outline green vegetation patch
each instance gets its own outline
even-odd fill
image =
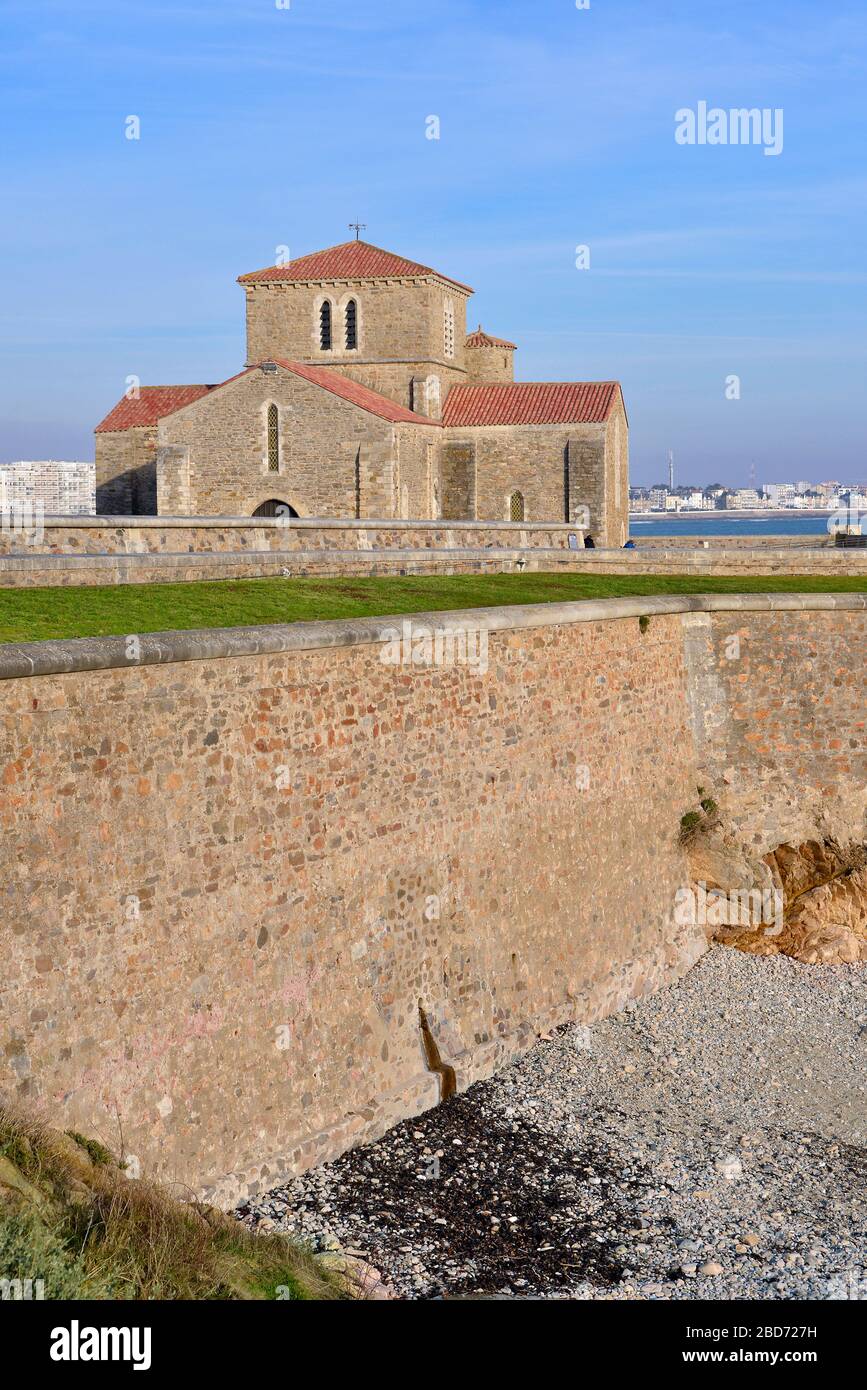
[[[0,1107],[0,1279],[25,1287],[41,1280],[45,1299],[271,1300],[324,1300],[350,1297],[345,1283],[304,1248],[279,1234],[253,1234],[228,1215],[198,1202],[179,1202],[157,1183],[126,1178],[121,1164],[102,1143],[77,1134],[62,1134]]]
[[[653,595],[677,595],[707,593],[867,592],[867,576],[848,577],[776,576],[766,577],[624,576],[553,573],[357,578],[276,578],[83,587],[0,589],[0,643],[186,629],[284,623],[481,607]]]

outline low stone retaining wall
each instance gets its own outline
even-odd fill
[[[575,550],[534,545],[525,547],[474,547],[351,549],[202,551],[21,554],[0,555],[0,588],[110,585],[290,576],[367,576],[519,572],[568,572],[603,575],[767,576],[780,575],[829,576],[867,576],[867,549],[700,550],[649,548],[630,550]]]
[[[694,535],[654,536],[642,534],[642,528],[634,524],[631,533],[635,546],[640,548],[687,549],[742,549],[758,550],[766,548],[777,550],[791,548],[815,550],[834,547],[834,538],[828,534],[802,535],[769,534],[765,535],[720,535],[698,536]]]
[[[588,571],[603,574],[654,574],[710,576],[744,576],[803,575],[808,576],[867,575],[867,551],[835,549],[790,547],[776,548],[693,549],[684,547],[648,547],[624,551],[588,551],[583,554],[590,558]]]
[[[676,891],[689,880],[679,823],[703,784],[756,850],[863,827],[867,778],[863,684],[867,597],[859,595],[751,596],[611,600],[358,620],[0,646],[0,829],[7,864],[0,904],[0,1090],[61,1124],[124,1146],[132,1164],[226,1202],[375,1135],[438,1100],[438,1077],[427,1069],[419,1006],[461,1089],[529,1046],[539,1032],[571,1019],[590,1021],[683,974],[704,950],[704,935],[675,917]],[[451,633],[451,659],[437,661],[435,635]]]
[[[128,555],[32,556],[0,557],[0,588],[109,585],[295,576],[364,576],[518,572],[554,569],[559,563],[569,564],[569,552],[536,548],[514,550],[474,549],[351,551],[232,552]]]
[[[46,517],[39,538],[25,538],[10,529],[0,529],[0,554],[131,555],[154,552],[189,553],[289,551],[357,551],[449,549],[525,548],[569,549],[570,543],[583,545],[583,531],[566,523],[444,522],[307,519],[293,518],[161,517]]]

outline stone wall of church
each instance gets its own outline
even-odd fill
[[[590,507],[590,531],[599,545],[606,532],[603,485],[605,449],[605,426],[571,424],[546,426],[500,426],[448,431],[450,453],[458,446],[469,446],[475,450],[475,514],[478,519],[509,520],[509,498],[518,490],[523,496],[526,521],[566,520],[567,479],[570,519],[579,504]],[[567,449],[570,467],[566,475]]]
[[[394,363],[360,362],[338,364],[341,374],[361,383],[403,406],[430,418],[439,419],[446,396],[452,386],[466,384],[466,375],[461,371],[440,361],[419,360]],[[413,389],[413,381],[424,382],[427,388],[419,401]],[[436,401],[436,383],[439,384],[439,402]]]
[[[607,521],[604,529],[605,543],[610,546],[622,546],[629,535],[629,486],[628,425],[622,400],[618,400],[609,417],[606,433],[606,511]]]
[[[186,446],[189,451],[189,495],[193,513],[205,515],[250,515],[264,500],[275,499],[286,502],[302,516],[355,517],[360,506],[362,515],[392,516],[392,462],[395,446],[395,426],[286,371],[250,373],[165,419],[159,424],[160,445]],[[280,458],[278,473],[268,470],[267,407],[272,402],[279,408]],[[159,511],[169,514],[169,498]]]
[[[95,433],[96,506],[98,513],[111,515],[156,514],[156,467],[157,425],[120,431]]]
[[[510,383],[514,381],[514,350],[502,347],[484,347],[482,348],[467,348],[465,354],[468,384],[501,383]]]
[[[617,400],[605,425],[570,426],[568,430],[568,474],[571,518],[575,518],[577,507],[588,506],[590,511],[588,531],[598,546],[617,547],[623,545],[629,534],[628,513],[628,427],[622,400]]]
[[[442,447],[441,474],[441,514],[445,519],[457,520],[476,516],[475,465],[475,445],[471,442],[454,442],[447,438]]]
[[[408,405],[409,381],[414,374],[441,373],[446,391],[446,379],[463,380],[466,329],[466,293],[439,283],[400,281],[389,282],[361,281],[334,285],[266,284],[247,286],[247,358],[249,365],[277,357],[337,368],[404,405]],[[350,298],[357,303],[358,349],[345,350],[344,310]],[[325,297],[332,302],[333,349],[325,351],[320,348],[320,308]],[[444,348],[444,303],[448,298],[454,309],[454,357],[447,357]]]
[[[397,460],[396,472],[397,492],[392,515],[402,519],[430,519],[432,515],[434,485],[438,472],[442,432],[423,426],[401,425],[396,428]]]
[[[621,545],[628,535],[628,438],[625,420],[621,412],[621,422],[595,425],[497,426],[447,430],[443,448],[443,516],[450,517],[473,516],[481,520],[509,520],[511,497],[516,491],[522,493],[526,521],[575,521],[581,508],[589,509],[589,531],[597,545]]]

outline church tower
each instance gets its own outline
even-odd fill
[[[423,416],[439,420],[448,390],[467,381],[466,346],[466,307],[472,289],[429,268],[358,240],[238,277],[247,299],[247,365],[274,359],[332,368]]]

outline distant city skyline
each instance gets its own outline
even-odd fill
[[[804,493],[814,493],[818,491],[833,489],[844,491],[849,488],[859,489],[867,486],[867,475],[863,478],[823,480],[788,479],[775,483],[756,481],[755,486],[757,491],[776,491],[787,488],[792,488]],[[745,484],[729,482],[722,478],[700,483],[689,479],[682,481],[676,479],[672,487],[664,478],[658,478],[651,483],[643,483],[630,482],[630,491],[647,491],[659,488],[679,493],[696,487],[706,491],[720,488],[727,490],[743,489]]]
[[[0,460],[93,457],[93,429],[133,376],[150,385],[222,381],[244,365],[239,273],[347,239],[352,221],[366,224],[365,239],[470,282],[484,327],[517,343],[516,376],[523,380],[620,380],[630,418],[632,482],[649,485],[667,476],[667,450],[675,450],[677,474],[700,486],[721,479],[735,486],[813,476],[864,478],[867,185],[861,172],[867,13],[855,0],[838,0],[832,11],[801,0],[732,0],[722,9],[673,0],[661,10],[639,2],[529,6],[522,0],[414,0],[386,8],[377,0],[294,0],[286,9],[264,0],[126,7],[113,0],[5,0],[0,55],[0,164],[8,214],[0,226],[3,266]],[[758,145],[678,144],[676,113],[710,107],[777,112],[774,158]]]

